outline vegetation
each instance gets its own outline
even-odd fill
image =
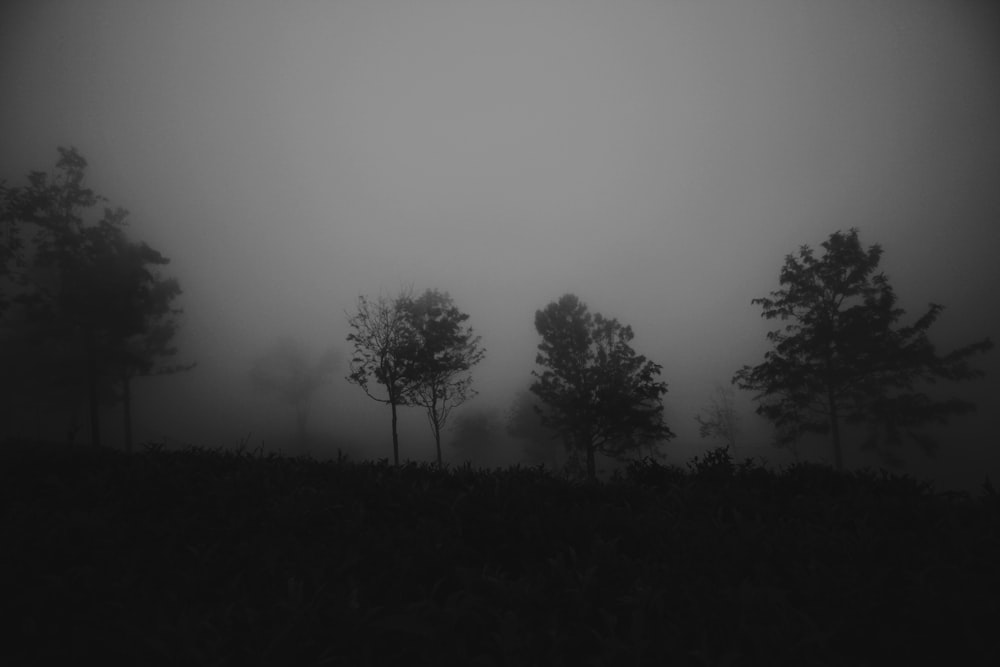
[[[552,665],[731,665],[988,664],[998,653],[995,591],[1000,589],[1000,500],[989,485],[979,497],[944,495],[907,477],[869,471],[842,473],[818,465],[797,465],[779,472],[733,461],[725,450],[713,451],[682,469],[645,460],[605,483],[581,484],[556,477],[541,467],[494,470],[293,459],[236,452],[155,449],[130,456],[104,449],[48,448],[31,443],[0,449],[0,540],[5,546],[0,578],[12,631],[0,647],[2,664],[77,662],[213,665],[323,664]]]
[[[481,338],[475,335],[472,328],[465,325],[469,316],[458,309],[448,294],[433,290],[426,290],[420,297],[401,303],[407,313],[417,343],[413,360],[413,371],[416,381],[408,398],[410,404],[424,407],[435,439],[437,464],[442,466],[441,431],[454,408],[461,405],[477,393],[471,388],[472,378],[468,371],[485,357],[485,350],[480,347]]]
[[[600,452],[614,458],[623,458],[625,454],[651,442],[658,442],[674,436],[664,422],[662,397],[667,391],[666,383],[656,380],[662,367],[633,352],[630,343],[634,336],[631,328],[598,313],[592,316],[575,295],[567,294],[536,313],[535,326],[542,339],[535,362],[545,370],[532,373],[536,379],[531,388],[544,405],[541,413],[543,423],[560,435],[567,446],[586,456],[587,475],[592,481],[596,476],[595,453]]]
[[[709,403],[703,409],[704,415],[696,414],[695,419],[699,425],[699,437],[721,439],[730,449],[735,449],[737,437],[739,430],[739,419],[735,409],[733,389],[717,385],[709,399]]]
[[[759,392],[757,412],[776,424],[779,442],[794,441],[806,432],[830,433],[836,468],[842,469],[841,423],[866,423],[870,428],[870,444],[882,441],[896,445],[906,435],[930,452],[935,443],[915,428],[929,421],[945,422],[950,416],[971,411],[975,405],[958,399],[934,400],[920,391],[920,386],[940,379],[961,380],[982,375],[968,365],[968,358],[993,347],[989,338],[939,356],[926,333],[943,308],[935,303],[912,326],[895,326],[905,311],[896,306],[897,298],[885,274],[876,272],[883,251],[877,244],[863,250],[855,228],[846,233],[835,232],[821,245],[827,253],[816,259],[810,246],[802,246],[797,257],[788,254],[779,277],[782,288],[752,302],[762,306],[764,318],[791,321],[784,328],[766,334],[774,346],[760,365],[742,367],[733,378],[740,388]]]
[[[348,381],[360,386],[369,397],[389,405],[391,409],[394,464],[399,465],[397,421],[397,407],[407,405],[424,407],[435,438],[438,465],[442,463],[440,433],[453,409],[475,395],[468,370],[484,358],[485,353],[472,329],[464,324],[469,317],[456,307],[448,294],[428,289],[419,298],[413,298],[410,290],[404,290],[393,299],[382,296],[373,301],[363,296],[359,297],[356,312],[347,320],[352,330],[347,339],[355,347]],[[382,385],[382,393],[373,393],[372,384]]]
[[[737,424],[731,392],[720,388],[699,421],[702,435],[727,442],[680,468],[659,463],[657,446],[674,435],[664,422],[661,367],[632,350],[632,328],[594,313],[570,293],[535,313],[540,342],[530,391],[516,395],[504,424],[496,412],[480,409],[455,418],[457,450],[478,454],[508,436],[521,440],[539,467],[486,470],[443,466],[439,436],[452,410],[472,396],[470,371],[485,355],[464,314],[438,290],[359,299],[348,321],[353,352],[348,380],[392,409],[393,462],[327,462],[238,451],[168,450],[150,444],[142,453],[123,452],[14,439],[0,447],[0,590],[15,627],[0,648],[0,664],[78,663],[220,665],[324,664],[549,665],[836,665],[922,663],[992,664],[1000,653],[995,624],[1000,576],[1000,497],[987,479],[980,496],[936,492],[931,485],[881,471],[841,472],[841,423],[868,423],[875,438],[921,437],[917,425],[972,409],[960,400],[934,401],[919,392],[918,383],[974,377],[966,359],[991,347],[988,339],[939,356],[925,334],[942,309],[935,304],[911,326],[896,326],[903,313],[879,265],[880,247],[863,250],[853,231],[831,235],[819,260],[807,246],[786,259],[778,292],[757,300],[767,318],[791,322],[767,336],[774,345],[762,364],[737,371],[735,383],[758,392],[759,409],[788,441],[808,432],[832,433],[837,468],[801,463],[779,471],[732,459]],[[176,353],[178,283],[156,272],[168,259],[124,234],[125,211],[109,208],[91,225],[84,214],[104,200],[82,185],[86,163],[74,150],[61,149],[57,175],[31,174],[26,188],[0,187],[0,336],[5,399],[24,394],[71,410],[81,394],[88,398],[93,443],[99,443],[98,404],[122,400],[129,434],[129,378],[189,368],[167,363]],[[335,366],[332,351],[315,364],[288,339],[261,356],[250,375],[256,385],[295,406],[301,435],[309,399]],[[425,407],[437,442],[437,466],[399,464],[397,406]],[[594,458],[603,455],[622,460],[651,452],[598,483]]]
[[[122,400],[126,449],[131,449],[131,382],[134,377],[175,373],[194,366],[168,363],[177,352],[173,343],[181,311],[173,303],[182,292],[176,279],[161,277],[156,269],[170,260],[144,243],[131,241],[124,230],[129,212],[106,206],[107,200],[84,185],[87,162],[75,149],[60,148],[55,174],[32,172],[25,187],[0,187],[4,247],[0,254],[0,310],[5,389],[17,393],[17,400],[40,405],[55,403],[58,410],[70,412],[82,392],[88,399],[91,443],[100,444],[99,405]],[[74,422],[68,430],[70,440],[78,429]]]
[[[407,404],[408,396],[416,382],[412,366],[416,343],[405,306],[410,297],[410,291],[403,291],[392,300],[383,294],[374,300],[359,295],[355,312],[347,320],[352,331],[346,339],[353,344],[354,351],[347,380],[359,386],[372,399],[389,405],[391,411],[394,466],[399,464],[398,407]]]

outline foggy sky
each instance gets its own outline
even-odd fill
[[[534,312],[569,291],[596,310],[634,327],[636,349],[665,367],[667,418],[683,460],[702,447],[693,418],[716,383],[727,383],[739,366],[761,362],[772,326],[749,301],[775,290],[783,258],[804,243],[816,247],[833,232],[859,226],[863,244],[882,243],[886,270],[911,321],[933,301],[947,306],[931,337],[945,349],[988,336],[999,339],[996,254],[1000,239],[1000,26],[988,3],[936,0],[838,0],[419,2],[176,2],[23,0],[0,8],[0,178],[19,185],[29,170],[52,170],[58,145],[75,145],[88,160],[91,186],[131,212],[130,233],[164,253],[185,291],[182,356],[200,363],[196,372],[137,386],[137,436],[225,446],[252,431],[254,441],[292,430],[292,413],[249,391],[246,375],[255,355],[279,334],[297,334],[317,350],[334,343],[346,351],[346,314],[358,295],[433,287],[449,292],[483,338],[488,358],[475,371],[476,405],[505,409],[514,391],[528,386],[535,353]],[[995,417],[1000,407],[1000,354],[976,360],[990,375],[952,392],[979,401],[978,416],[956,420],[937,462],[908,451],[912,470],[931,472],[951,485],[1000,478]],[[379,457],[390,453],[387,410],[338,378],[313,406],[312,429],[332,433],[370,433]],[[404,415],[403,457],[429,458],[430,432],[418,410]],[[749,453],[777,458],[746,394],[739,395]],[[848,447],[847,464],[878,463]]]

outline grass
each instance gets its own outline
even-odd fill
[[[315,460],[238,452],[159,449],[129,456],[109,450],[11,445],[0,452],[3,557],[0,580],[12,637],[0,645],[1,664],[91,660],[163,665],[758,665],[874,665],[934,659],[971,665],[1000,664],[996,624],[1000,616],[1000,500],[990,487],[977,496],[937,494],[926,484],[880,471],[837,473],[823,466],[797,465],[777,472],[735,462],[723,451],[711,452],[682,469],[649,461],[637,462],[602,484],[577,483],[536,468],[438,470],[427,465]]]

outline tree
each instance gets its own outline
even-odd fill
[[[193,369],[196,364],[168,363],[178,352],[173,340],[179,329],[178,318],[183,311],[172,304],[182,292],[176,279],[162,277],[148,267],[168,264],[169,260],[144,243],[134,243],[127,240],[122,232],[113,235],[98,257],[98,263],[88,271],[93,282],[91,293],[102,296],[111,305],[105,321],[107,326],[105,358],[108,369],[115,369],[122,402],[126,452],[132,452],[131,382],[134,378],[173,374]]]
[[[532,373],[536,379],[531,388],[545,406],[541,412],[543,423],[563,437],[569,448],[586,455],[588,479],[596,479],[595,454],[599,452],[620,461],[628,452],[648,444],[672,438],[674,434],[663,422],[663,396],[667,391],[667,384],[656,380],[662,367],[635,353],[629,344],[634,336],[631,328],[599,314],[591,315],[575,295],[567,294],[536,313],[535,326],[542,339],[535,362],[546,370]]]
[[[703,410],[706,415],[696,414],[695,419],[699,424],[699,435],[703,438],[713,437],[723,440],[728,447],[735,449],[738,429],[738,419],[734,406],[734,393],[732,389],[717,384],[707,404]]]
[[[18,223],[17,211],[18,207],[17,201],[18,191],[8,187],[5,182],[0,182],[0,316],[2,316],[11,303],[8,293],[12,289],[17,270],[23,265],[23,242]]]
[[[355,313],[347,318],[352,331],[346,339],[353,344],[354,351],[347,380],[359,386],[372,399],[389,405],[391,410],[394,465],[399,465],[397,421],[397,407],[408,403],[410,394],[417,382],[413,361],[419,344],[408,313],[407,303],[411,300],[411,291],[401,291],[393,300],[381,294],[375,301],[359,295]],[[381,385],[382,390],[377,389],[375,385]]]
[[[84,185],[87,162],[75,149],[60,148],[55,175],[32,171],[24,188],[3,187],[3,225],[13,245],[3,253],[4,306],[7,340],[28,344],[18,350],[37,362],[37,369],[53,373],[44,376],[49,386],[75,386],[79,378],[85,382],[89,405],[92,444],[100,444],[99,406],[121,397],[124,401],[127,446],[131,439],[129,377],[152,372],[156,359],[171,356],[175,351],[169,343],[177,329],[175,317],[180,311],[170,305],[181,292],[176,281],[162,279],[154,269],[170,261],[145,244],[130,242],[124,230],[128,213],[125,209],[104,206],[107,200]],[[59,362],[53,365],[44,354],[56,350]],[[158,372],[171,372],[191,367],[174,366]],[[91,210],[101,206],[99,217]],[[85,217],[98,218],[90,225]]]
[[[300,443],[305,444],[308,413],[311,400],[316,391],[329,381],[341,358],[336,348],[328,348],[316,362],[310,361],[310,355],[302,342],[292,337],[282,337],[275,341],[255,362],[250,373],[250,380],[254,387],[263,393],[273,395],[295,410],[297,436]]]
[[[480,347],[481,337],[474,335],[473,329],[464,325],[469,317],[455,306],[448,294],[433,290],[426,290],[419,298],[399,301],[404,309],[416,343],[415,356],[411,359],[414,378],[412,390],[407,397],[409,404],[424,407],[435,439],[438,466],[442,465],[440,433],[453,409],[477,394],[471,387],[472,379],[468,371],[485,357],[485,350]]]
[[[516,393],[506,414],[506,431],[509,436],[523,442],[522,453],[526,462],[531,465],[546,464],[554,470],[559,467],[565,449],[563,441],[555,431],[545,425],[542,420],[542,405],[539,398],[529,390],[520,390]]]
[[[843,423],[865,423],[869,429],[868,446],[883,442],[899,444],[903,435],[909,436],[931,454],[935,443],[915,429],[930,420],[943,423],[951,416],[974,410],[974,404],[956,399],[934,400],[917,389],[917,385],[942,379],[961,380],[982,375],[968,365],[968,358],[993,347],[988,338],[939,356],[925,333],[942,311],[942,305],[930,304],[927,312],[909,326],[895,325],[905,312],[896,305],[897,298],[886,276],[877,270],[883,249],[877,244],[863,249],[856,228],[846,233],[835,232],[822,245],[826,254],[817,259],[809,246],[801,246],[797,257],[788,254],[778,280],[782,287],[767,297],[751,301],[762,306],[762,317],[790,322],[783,328],[766,334],[773,346],[759,366],[743,366],[732,379],[740,388],[757,391],[758,412],[776,424],[778,443],[789,443],[806,433],[830,433],[836,469],[843,469],[841,431]]]
[[[502,431],[502,423],[494,410],[487,408],[472,408],[456,417],[452,429],[454,434],[450,444],[458,453],[458,461],[471,461],[481,465],[495,459],[499,444],[498,439]]]

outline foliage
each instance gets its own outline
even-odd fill
[[[541,412],[544,424],[557,432],[571,448],[586,456],[588,478],[595,479],[595,454],[599,452],[616,459],[623,459],[629,451],[673,437],[673,432],[664,424],[662,396],[667,392],[666,383],[656,380],[662,367],[635,353],[630,344],[634,336],[631,328],[599,314],[591,315],[575,295],[567,294],[536,313],[535,326],[542,339],[535,362],[546,370],[532,373],[536,379],[530,388],[545,405]]]
[[[181,311],[172,304],[181,293],[178,281],[161,277],[156,270],[170,261],[144,243],[130,241],[125,231],[127,210],[105,206],[107,200],[84,185],[87,162],[75,149],[58,148],[60,157],[54,175],[32,171],[24,188],[3,187],[3,230],[11,243],[2,256],[2,278],[7,343],[33,341],[19,350],[18,354],[31,360],[24,369],[50,387],[85,386],[90,405],[91,438],[99,442],[98,405],[112,397],[123,399],[127,447],[131,443],[129,379],[136,376],[175,372],[193,367],[164,363],[178,352],[171,342],[178,329],[177,318]],[[103,210],[92,225],[88,221],[99,206]],[[57,362],[53,363],[46,353],[55,351]]]
[[[250,372],[250,381],[257,390],[274,396],[295,410],[297,431],[300,442],[305,440],[309,404],[316,391],[329,381],[340,362],[340,356],[337,350],[331,347],[325,351],[317,361],[313,362],[303,343],[293,337],[281,337],[272,344],[255,362]]]
[[[152,451],[129,458],[110,452],[33,445],[0,449],[0,479],[5,511],[0,538],[9,548],[0,581],[15,629],[0,647],[2,664],[91,660],[147,664],[534,664],[659,665],[736,664],[827,665],[945,662],[987,665],[1000,649],[994,627],[1000,545],[994,537],[1000,508],[992,498],[952,497],[906,478],[880,472],[842,473],[815,464],[776,471],[729,465],[715,454],[689,473],[650,460],[631,464],[623,477],[604,484],[577,484],[535,468],[482,471],[469,468],[330,462],[190,449]]]
[[[438,465],[442,464],[440,435],[452,410],[477,394],[471,387],[472,379],[469,370],[484,358],[485,350],[480,347],[481,338],[475,335],[473,329],[464,324],[469,316],[458,309],[448,294],[428,289],[419,297],[401,301],[416,343],[415,353],[412,362],[412,371],[415,381],[407,398],[407,403],[424,407],[435,438]]]
[[[870,429],[869,445],[883,442],[897,444],[908,435],[930,453],[934,443],[917,430],[920,425],[970,411],[975,406],[959,399],[934,400],[917,388],[940,379],[961,380],[982,375],[968,365],[967,358],[993,347],[988,338],[939,356],[925,333],[936,320],[943,307],[934,303],[913,325],[895,326],[904,311],[896,305],[897,298],[885,274],[876,271],[883,251],[877,244],[863,250],[855,228],[846,233],[835,232],[822,245],[826,254],[816,259],[810,246],[802,246],[797,257],[788,254],[779,277],[782,288],[752,302],[763,307],[762,317],[790,322],[782,329],[769,332],[767,338],[774,345],[760,365],[742,367],[733,378],[740,388],[757,391],[758,412],[776,424],[779,442],[793,442],[807,432],[830,433],[837,467],[842,467],[840,433],[841,423],[865,423]]]
[[[738,431],[738,416],[735,411],[733,389],[717,385],[710,397],[708,405],[704,409],[705,417],[700,414],[694,416],[699,425],[699,435],[703,438],[711,437],[723,440],[729,448],[735,448]]]

